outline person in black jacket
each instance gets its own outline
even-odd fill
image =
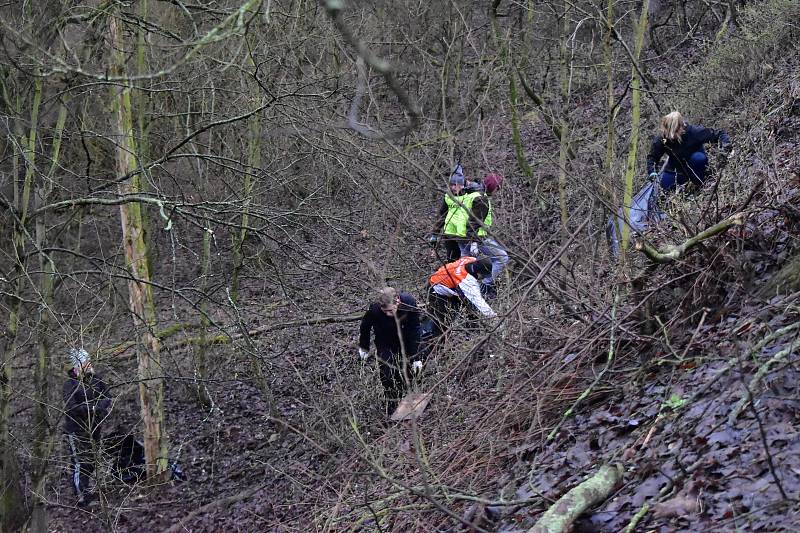
[[[359,343],[359,355],[362,361],[366,361],[369,356],[371,332],[374,335],[380,370],[380,378],[385,392],[387,416],[391,416],[406,391],[408,378],[407,365],[411,361],[411,370],[415,374],[421,370],[422,364],[419,352],[420,338],[420,311],[413,296],[404,292],[398,293],[394,288],[386,287],[379,292],[377,301],[371,304],[361,320]]]
[[[95,469],[95,452],[100,441],[102,426],[109,413],[111,401],[107,393],[107,387],[103,380],[95,374],[89,355],[83,348],[69,351],[72,365],[63,388],[65,418],[64,428],[71,465],[71,481],[77,497],[78,504],[83,505],[93,496],[89,486],[91,477]]]
[[[491,198],[501,187],[504,179],[499,174],[487,174],[484,179],[484,192],[476,196],[472,203],[471,214],[467,228],[468,253],[462,255],[477,257],[480,253],[490,258],[492,265],[492,273],[481,280],[481,290],[486,299],[492,299],[497,296],[495,283],[500,277],[509,262],[508,252],[487,230],[491,229],[494,217]]]
[[[707,143],[718,143],[722,145],[724,158],[730,153],[730,139],[725,131],[687,124],[680,112],[674,111],[662,117],[658,134],[654,136],[650,152],[647,157],[647,169],[651,179],[659,176],[656,166],[664,155],[669,156],[664,169],[660,174],[660,182],[663,189],[669,191],[690,181],[698,188],[704,184],[708,159],[704,147]]]

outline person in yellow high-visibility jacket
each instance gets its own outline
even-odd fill
[[[467,182],[459,164],[451,176],[449,182],[449,192],[445,194],[438,214],[437,220],[433,229],[432,243],[439,242],[443,244],[446,252],[445,256],[446,262],[451,262],[468,253],[469,249],[469,242],[466,238],[470,211],[473,201],[482,194],[482,188],[477,192],[474,188],[481,186],[472,182]],[[470,189],[465,188],[469,183]]]

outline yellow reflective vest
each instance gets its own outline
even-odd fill
[[[469,215],[474,199],[483,193],[475,192],[453,198],[449,193],[445,195],[444,200],[448,210],[445,219],[443,234],[449,236],[466,237],[467,224],[469,219]]]

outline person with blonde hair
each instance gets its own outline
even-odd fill
[[[674,190],[677,186],[690,182],[699,187],[704,184],[708,160],[704,145],[710,143],[717,143],[721,145],[725,159],[731,151],[730,139],[725,131],[688,124],[680,112],[674,111],[662,117],[658,133],[653,138],[651,149],[647,157],[647,170],[652,179],[659,177],[661,186],[664,190]],[[668,157],[663,169],[660,174],[656,168],[664,154]]]

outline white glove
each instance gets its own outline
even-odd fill
[[[423,365],[422,361],[414,361],[412,365],[412,371],[414,374],[418,374],[421,370]]]
[[[359,347],[358,353],[361,360],[361,361],[365,361],[367,360],[369,356],[369,352]]]
[[[469,252],[470,256],[475,257],[477,257],[479,253],[478,245],[476,242],[472,242],[469,247]]]

